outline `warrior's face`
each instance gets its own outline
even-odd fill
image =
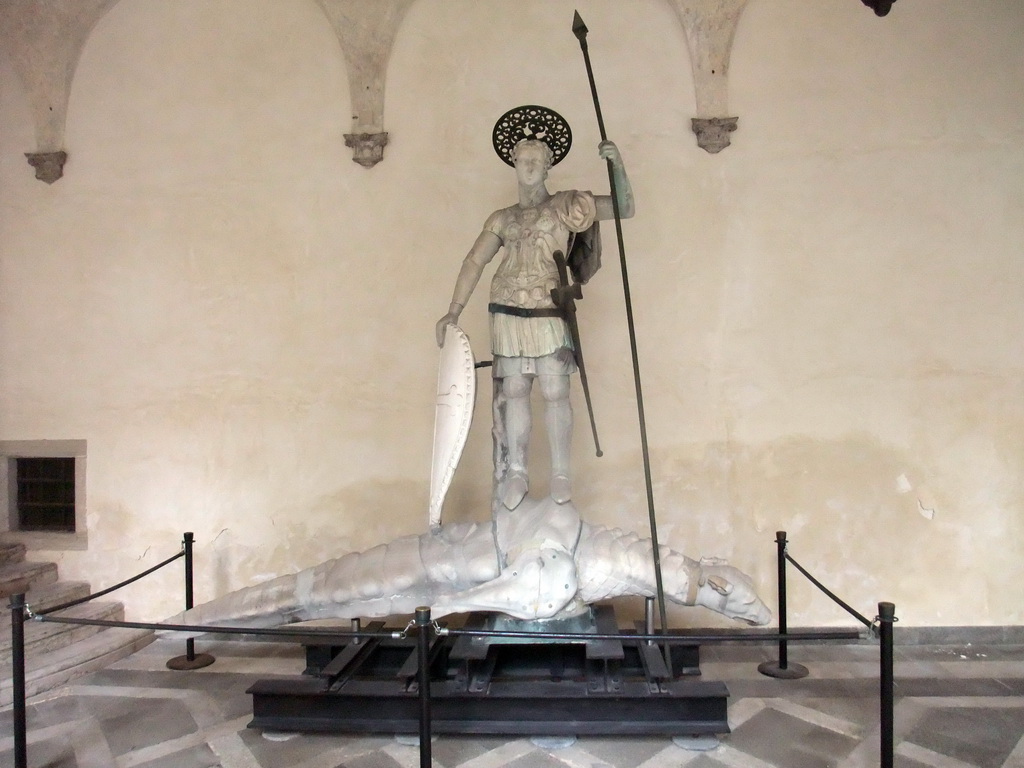
[[[545,181],[551,164],[551,151],[544,143],[539,141],[530,140],[521,142],[516,146],[513,157],[517,176],[519,183],[526,186],[535,186]]]

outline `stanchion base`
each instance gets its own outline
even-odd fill
[[[575,735],[559,736],[535,736],[530,738],[531,743],[542,749],[553,750],[565,749],[575,744],[577,740]]]
[[[209,654],[204,653],[194,654],[194,658],[190,660],[187,655],[183,655],[172,658],[166,662],[166,667],[173,670],[182,671],[187,671],[199,669],[209,666],[214,663],[215,657]]]
[[[704,735],[702,736],[675,736],[672,740],[675,745],[687,751],[698,751],[702,752],[715,750],[721,745],[721,741],[714,735]]]
[[[786,668],[781,668],[778,661],[768,661],[762,663],[758,666],[758,670],[761,674],[778,679],[799,679],[808,676],[809,670],[802,665],[789,663]]]
[[[298,737],[300,734],[297,732],[269,731],[262,731],[262,736],[265,740],[278,743],[286,742]]]
[[[421,742],[419,734],[395,734],[394,738],[397,743],[403,746],[419,747]],[[432,744],[438,741],[438,736],[432,733],[430,740]]]

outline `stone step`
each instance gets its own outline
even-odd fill
[[[0,598],[7,602],[6,598],[13,594],[25,593],[37,587],[55,583],[59,577],[56,563],[26,561],[0,566]]]
[[[21,562],[24,560],[26,549],[25,545],[21,543],[14,543],[0,542],[0,566]]]
[[[90,586],[87,582],[59,580],[55,582],[30,589],[26,596],[26,604],[35,612],[45,611],[53,607],[83,598],[89,595],[91,591]]]
[[[103,627],[28,620],[25,625],[26,697],[32,697],[56,688],[78,677],[103,668],[131,654],[153,641],[155,635],[149,630]],[[22,543],[0,542],[0,599],[6,604],[8,596],[23,593],[29,608],[37,612],[85,597],[92,592],[88,583],[76,581],[58,581],[58,569],[55,563],[25,561],[25,547]],[[0,624],[0,708],[12,702],[11,645],[11,623],[9,617]],[[121,603],[93,601],[61,610],[61,615],[78,618],[123,621],[124,609]]]
[[[90,625],[80,625],[28,620],[25,624],[25,653],[27,658],[68,646],[100,632],[102,627]],[[122,603],[93,601],[63,610],[57,615],[72,618],[113,621],[123,621],[124,611]],[[11,629],[9,621],[0,630],[0,666],[9,664],[11,659]]]
[[[154,640],[154,633],[148,630],[117,628],[107,628],[69,646],[40,654],[26,655],[26,697],[30,698],[58,687],[81,676],[104,668],[144,647]],[[12,703],[12,678],[8,667],[0,680],[0,708]]]

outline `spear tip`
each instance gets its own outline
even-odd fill
[[[588,30],[579,13],[578,10],[574,12],[574,19],[572,29],[573,33],[581,42],[585,40]]]

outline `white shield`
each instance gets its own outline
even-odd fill
[[[457,325],[450,324],[446,327],[443,347],[441,348],[438,378],[430,492],[429,521],[431,528],[437,528],[440,524],[443,503],[468,437],[474,411],[476,382],[475,362],[468,337]]]

